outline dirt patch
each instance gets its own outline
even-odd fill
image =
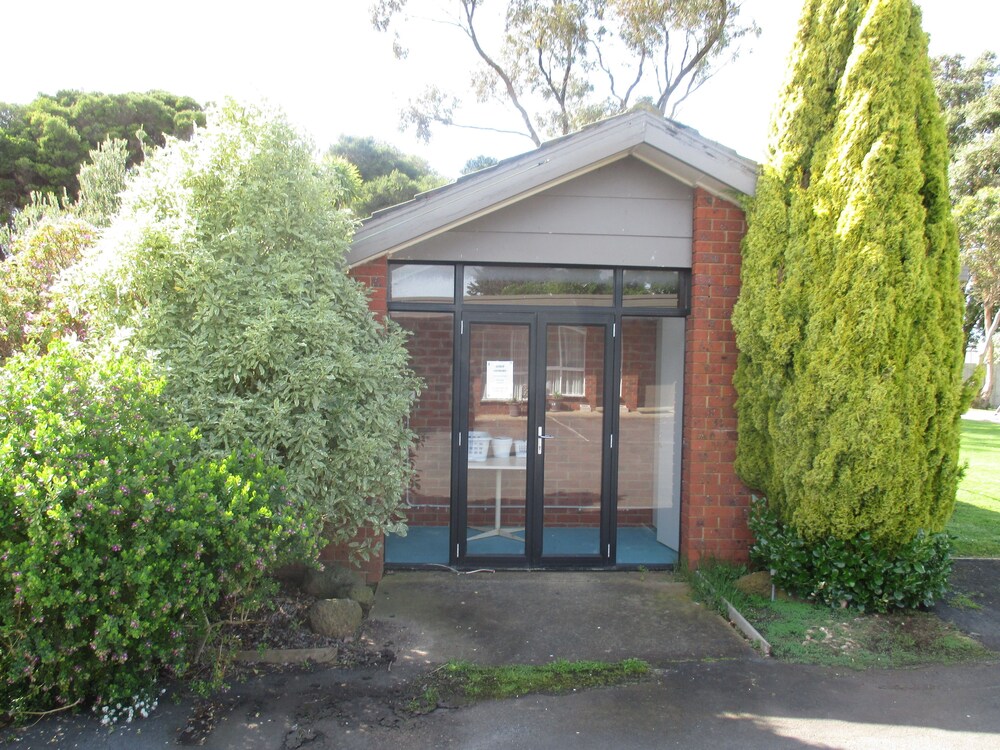
[[[882,615],[875,615],[870,618],[864,636],[867,646],[871,651],[888,655],[903,649],[917,653],[935,653],[939,648],[939,641],[946,629],[938,619],[925,613]]]
[[[852,621],[813,626],[807,629],[802,645],[806,647],[813,645],[819,646],[834,652],[849,655],[858,653],[863,648],[858,639],[857,629],[863,621],[860,617]]]
[[[304,594],[291,584],[283,582],[278,594],[273,598],[274,610],[256,615],[245,623],[226,625],[220,631],[220,635],[229,642],[237,642],[239,650],[275,649],[337,648],[346,641],[326,637],[312,632],[308,625],[307,613],[315,598]]]
[[[340,669],[378,670],[390,668],[396,658],[392,641],[384,638],[373,628],[363,625],[357,637],[339,640],[318,635],[309,629],[306,613],[314,599],[300,592],[293,584],[284,584],[274,600],[274,611],[263,613],[243,623],[225,626],[220,634],[226,644],[238,651],[282,650],[292,652],[302,649],[325,649],[336,653],[336,659],[328,662]],[[398,690],[388,692],[375,686],[359,694],[356,681],[351,688],[324,690],[322,697],[306,702],[300,711],[302,719],[284,740],[284,748],[326,747],[326,737],[308,726],[314,718],[335,718],[340,723],[358,718],[359,726],[399,727],[409,715],[404,709],[411,698]],[[267,708],[260,703],[231,695],[227,687],[207,698],[195,700],[183,727],[176,735],[177,744],[189,746],[212,745],[211,737],[219,722],[234,714],[245,715],[250,724]],[[272,676],[306,674],[322,667],[309,663],[236,663],[228,664],[225,681],[232,684],[247,683]],[[183,687],[180,696],[189,690]]]
[[[836,610],[794,601],[771,602],[755,599],[747,609],[750,619],[772,646],[772,656],[791,661],[863,669],[874,667],[898,667],[936,663],[955,663],[989,657],[989,652],[932,613],[920,611],[899,611],[888,614],[862,614],[846,609]]]
[[[881,615],[875,614],[812,628],[807,632],[806,643],[812,642],[849,656],[858,656],[866,652],[876,658],[880,656],[892,659],[901,655],[917,660],[924,657],[930,660],[941,653],[943,648],[942,639],[948,639],[954,632],[936,617],[924,612],[908,612]]]

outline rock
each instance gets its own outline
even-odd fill
[[[743,593],[750,595],[755,595],[767,599],[771,599],[772,585],[770,573],[766,571],[759,571],[741,577],[734,582],[734,586]],[[776,589],[776,599],[789,600],[794,598],[781,589]]]
[[[352,637],[360,627],[363,617],[361,606],[357,602],[350,599],[341,599],[336,598],[318,600],[309,608],[308,615],[310,626],[315,633],[328,637],[342,639]]]
[[[354,588],[365,584],[359,573],[344,567],[333,564],[327,564],[320,570],[310,568],[305,571],[301,587],[303,592],[318,599],[340,599],[349,597],[349,592]]]
[[[734,586],[743,593],[751,595],[755,595],[769,599],[771,595],[771,580],[770,573],[766,571],[759,571],[741,577],[734,582]]]
[[[354,586],[348,593],[347,597],[352,600],[356,601],[362,608],[365,615],[369,613],[374,603],[374,591],[367,585]]]

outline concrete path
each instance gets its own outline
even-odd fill
[[[1000,409],[971,409],[961,416],[963,419],[967,419],[975,421],[981,421],[1000,422]]]
[[[350,670],[320,667],[261,673],[206,703],[164,701],[151,719],[111,731],[100,728],[92,716],[52,717],[7,737],[10,747],[130,750],[176,746],[185,726],[204,724],[211,729],[189,738],[207,748],[424,750],[438,748],[525,750],[633,748],[893,748],[1000,748],[1000,665],[993,663],[888,671],[855,672],[780,663],[757,656],[722,619],[690,601],[683,586],[661,573],[514,573],[459,576],[442,572],[396,574],[383,581],[367,634],[373,648],[392,647],[399,658],[391,669]],[[429,669],[450,658],[471,658],[480,663],[545,662],[554,658],[615,660],[629,656],[641,656],[658,668],[642,683],[560,696],[532,696],[434,712],[417,718],[402,709]]]
[[[467,660],[482,664],[547,663],[555,659],[616,661],[632,657],[643,659],[655,666],[687,660],[746,658],[751,652],[748,645],[726,622],[691,599],[685,584],[677,582],[668,573],[554,572],[488,572],[460,575],[442,571],[394,573],[383,578],[369,622],[381,641],[392,641],[399,667],[438,665],[451,660]]]
[[[531,696],[456,709],[441,709],[420,718],[403,718],[394,708],[404,683],[389,671],[365,672],[324,669],[309,673],[267,675],[235,688],[214,706],[216,725],[203,744],[207,748],[342,750],[428,750],[435,747],[468,750],[582,750],[682,748],[686,750],[816,748],[938,750],[992,750],[1000,745],[1000,667],[994,663],[893,671],[842,672],[753,658],[745,660],[683,663],[662,670],[649,682],[624,687],[593,690],[565,696]],[[44,722],[11,743],[11,747],[128,750],[176,746],[177,735],[192,710],[190,705],[165,704],[152,719],[110,732],[82,719]]]

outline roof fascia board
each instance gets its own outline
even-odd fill
[[[713,195],[730,202],[739,202],[740,191],[736,190],[731,186],[707,176],[680,162],[669,157],[658,150],[651,150],[647,147],[640,146],[633,150],[630,155],[639,161],[676,180],[692,188],[701,188]]]
[[[347,257],[350,264],[376,256],[382,252],[424,239],[526,197],[621,158],[637,143],[641,141],[645,132],[644,123],[638,118],[628,118],[620,121],[611,121],[606,128],[598,127],[557,141],[550,146],[529,153],[496,171],[490,170],[479,177],[444,188],[440,194],[417,199],[367,223],[357,232]]]
[[[347,255],[348,266],[353,266],[376,259],[390,252],[394,253],[425,242],[484,216],[495,212],[545,191],[551,188],[574,179],[628,157],[631,152],[625,151],[589,165],[585,168],[566,174],[562,178],[544,183],[524,192],[512,196],[498,203],[493,203],[473,213],[463,214],[448,224],[439,226],[420,235],[381,249],[373,253],[364,254],[364,250],[371,250],[366,237],[361,241],[355,240]]]
[[[651,122],[645,141],[648,146],[661,152],[670,158],[688,165],[701,175],[702,181],[726,186],[729,190],[752,196],[756,189],[757,168],[754,163],[735,154],[713,142],[690,134],[678,129],[665,120]]]
[[[348,266],[355,266],[385,254],[416,245],[459,226],[631,155],[689,186],[703,188],[713,195],[732,201],[736,194],[754,195],[757,174],[756,165],[722,146],[685,130],[664,119],[645,112],[636,112],[558,139],[491,169],[426,194],[369,220],[357,232],[347,255]]]

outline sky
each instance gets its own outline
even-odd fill
[[[167,3],[137,3],[132,0],[8,0],[3,14],[5,74],[0,90],[0,102],[28,103],[38,94],[73,89],[114,93],[160,89],[206,102],[232,98],[276,104],[323,149],[343,134],[375,137],[424,158],[445,177],[456,177],[467,159],[482,154],[503,158],[534,148],[526,138],[455,129],[439,130],[428,145],[399,130],[399,110],[430,82],[458,91],[468,90],[469,73],[476,61],[457,29],[417,18],[405,30],[411,53],[404,62],[393,57],[391,36],[371,29],[368,0],[284,0],[278,3],[259,3],[252,0],[173,0]],[[746,156],[759,160],[764,156],[771,111],[783,80],[803,0],[744,0],[742,17],[755,20],[763,33],[745,45],[739,60],[726,66],[685,103],[676,119]],[[1000,3],[995,0],[919,0],[932,54],[962,54],[971,59],[988,50],[999,51]],[[503,114],[497,110],[482,114],[491,123]]]

